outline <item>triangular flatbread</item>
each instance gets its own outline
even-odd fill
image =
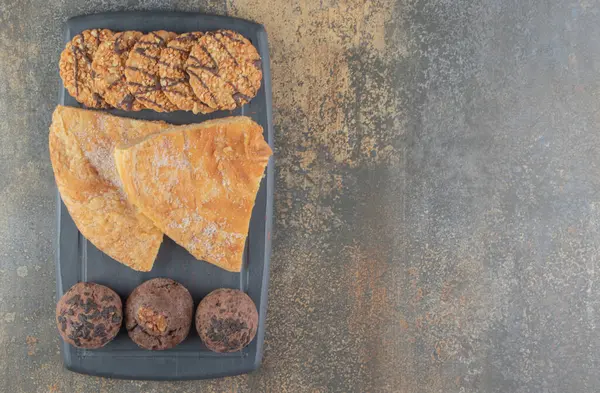
[[[262,127],[246,117],[230,117],[187,126],[173,128],[131,144],[118,146],[115,150],[115,162],[129,200],[139,208],[162,231],[198,259],[209,262],[229,271],[239,272],[251,215],[260,182],[272,151],[264,139]]]
[[[144,137],[170,127],[167,123],[143,121],[117,117],[98,111],[92,111],[69,107],[58,106],[54,112],[49,135],[49,150],[57,185],[62,198],[70,214],[81,233],[99,249],[114,259],[136,270],[143,271],[150,271],[162,241],[163,233],[133,205],[128,202],[115,167],[113,152],[115,145]]]

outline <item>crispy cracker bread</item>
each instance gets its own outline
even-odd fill
[[[239,272],[253,206],[262,177],[272,151],[264,139],[262,128],[248,117],[230,117],[182,127],[175,127],[133,143],[120,145],[115,150],[115,162],[127,196],[158,228],[198,259],[214,264],[228,271]]]
[[[116,144],[129,142],[163,130],[170,126],[165,123],[142,121],[117,117],[101,112],[62,106],[58,106],[54,112],[49,137],[49,150],[58,189],[70,214],[81,233],[99,249],[114,259],[136,270],[150,272],[164,235],[155,225],[127,200],[114,164],[113,151]]]

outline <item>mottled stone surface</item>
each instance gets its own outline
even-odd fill
[[[108,393],[217,392],[599,392],[600,336],[597,328],[600,299],[600,285],[596,283],[600,237],[600,39],[600,3],[590,0],[303,0],[151,1],[5,0],[0,3],[0,392],[104,392]],[[55,187],[47,154],[47,127],[57,99],[57,63],[62,42],[62,22],[71,15],[122,9],[166,9],[204,11],[250,18],[266,25],[271,45],[277,149],[276,218],[264,367],[253,374],[217,380],[168,383],[111,380],[73,374],[62,369],[54,320]]]

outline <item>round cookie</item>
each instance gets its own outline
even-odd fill
[[[185,65],[192,47],[203,34],[199,32],[193,32],[180,35],[168,42],[167,47],[162,49],[159,63],[159,75],[163,93],[179,110],[191,111],[195,113],[209,113],[215,110],[202,102],[194,93],[189,82],[189,76],[185,70]]]
[[[112,38],[101,43],[93,59],[92,66],[95,75],[94,80],[94,85],[97,91],[103,96],[107,103],[116,108],[128,111],[138,111],[146,108],[129,92],[124,74],[125,64],[131,50],[143,34],[137,31],[126,31],[113,34]]]
[[[220,76],[218,65],[212,54],[207,49],[202,39],[207,35],[204,35],[192,48],[186,64],[186,71],[190,77],[189,81],[194,92],[199,99],[210,107],[219,110],[233,110],[237,106],[233,96],[236,91],[233,86]]]
[[[80,282],[71,287],[61,298],[56,306],[56,321],[59,332],[64,341],[76,347],[90,349],[100,348],[108,343],[118,334],[122,321],[122,303],[120,297],[110,288],[90,282]]]
[[[220,30],[204,34],[192,48],[186,65],[187,71],[190,76],[190,84],[198,97],[212,107],[224,110],[231,110],[243,105],[251,100],[256,94],[261,85],[262,75],[260,57],[255,47],[244,37],[238,33],[228,30]]]
[[[209,349],[216,352],[232,352],[239,351],[249,344],[255,337],[258,325],[258,313],[255,305],[249,296],[243,292],[238,290],[222,288],[212,291],[199,304],[195,315],[196,328],[202,340]]]
[[[127,300],[125,310],[125,322],[129,337],[140,347],[151,350],[162,350],[174,347],[187,337],[191,325],[193,309],[193,300],[188,290],[176,281],[166,278],[156,278],[140,284],[130,295]]]
[[[93,29],[86,30],[76,36],[67,44],[60,57],[59,64],[59,72],[65,87],[71,96],[84,105],[90,108],[96,108],[101,109],[110,107],[107,103],[95,88],[92,67],[92,62],[95,54],[102,43],[113,36],[113,32],[107,29]]]
[[[250,101],[256,94],[261,84],[262,76],[260,55],[250,41],[240,34],[229,30],[220,30],[206,34],[204,41],[205,45],[219,66],[219,75],[232,85],[237,92],[232,95],[237,105],[240,106]]]
[[[129,92],[135,96],[137,100],[150,109],[160,112],[170,112],[178,109],[167,97],[162,90],[159,75],[159,62],[162,50],[170,40],[176,37],[175,33],[163,31],[162,30],[149,33],[141,37],[132,49],[126,62],[125,75]]]

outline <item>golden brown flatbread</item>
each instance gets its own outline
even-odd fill
[[[164,235],[152,222],[127,201],[114,162],[113,151],[116,144],[129,142],[166,129],[170,125],[160,122],[150,122],[117,117],[98,111],[92,111],[69,107],[58,106],[54,112],[49,137],[49,150],[58,189],[70,214],[81,233],[99,249],[114,259],[136,270],[150,272]]]
[[[147,137],[141,141],[118,146],[115,150],[115,162],[127,196],[158,228],[198,259],[212,263],[228,271],[239,272],[251,215],[260,182],[272,151],[264,139],[262,127],[246,117],[230,117],[187,126],[178,127]]]

